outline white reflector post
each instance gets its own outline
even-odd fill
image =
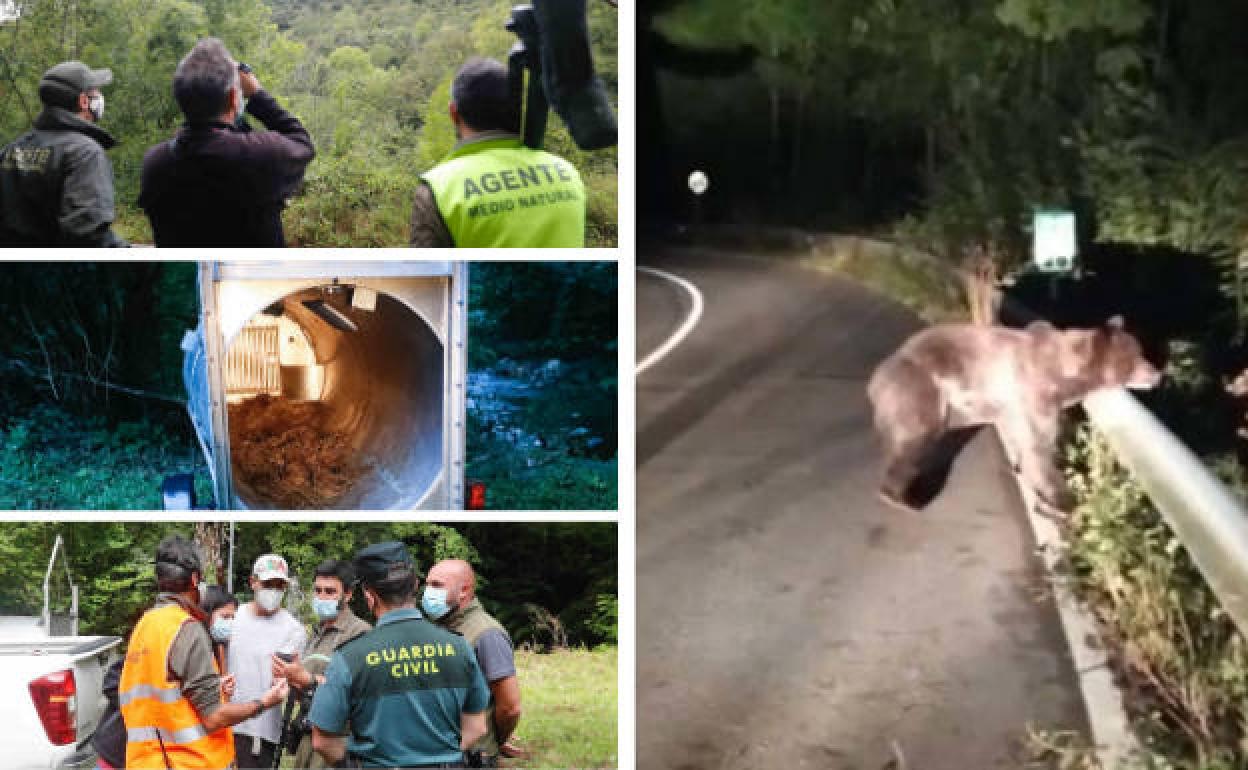
[[[709,188],[709,178],[702,170],[695,170],[688,176],[688,185],[690,190],[697,196],[703,195]]]

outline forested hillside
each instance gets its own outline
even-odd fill
[[[148,225],[137,204],[140,165],[146,148],[173,135],[182,118],[171,93],[171,77],[177,63],[201,36],[219,36],[239,60],[251,64],[262,85],[304,122],[315,140],[318,156],[308,170],[305,186],[283,217],[290,244],[309,246],[397,246],[405,244],[417,175],[440,160],[456,141],[446,110],[453,73],[471,55],[504,59],[515,38],[504,27],[513,3],[506,0],[313,0],[81,0],[19,0],[20,17],[0,23],[0,142],[7,142],[28,128],[39,107],[37,84],[41,73],[60,60],[77,59],[114,70],[114,83],[105,89],[106,111],[101,124],[121,141],[111,154],[115,172],[120,233],[134,241],[151,242]],[[545,147],[569,159],[581,170],[589,190],[589,245],[610,246],[617,242],[617,151],[579,152],[558,119],[552,118]],[[589,5],[595,64],[614,99],[617,88],[617,20],[615,8],[600,0]]]

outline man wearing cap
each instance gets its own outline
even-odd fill
[[[97,125],[104,112],[104,98],[99,89],[112,81],[111,69],[92,69],[78,60],[57,64],[44,74],[38,86],[43,109],[35,119],[33,129],[0,150],[0,246],[64,246],[124,247],[129,245],[110,229],[115,217],[112,167],[105,151],[117,144],[112,135]]]
[[[247,700],[270,688],[274,681],[285,681],[272,676],[272,657],[278,653],[291,655],[303,649],[307,635],[301,623],[281,605],[289,582],[289,569],[285,560],[277,554],[264,554],[254,564],[249,583],[255,598],[237,610],[228,648],[228,669],[237,679],[235,700]],[[239,768],[267,768],[272,765],[281,733],[281,712],[271,710],[239,724],[233,732]]]
[[[530,247],[583,247],[585,240],[586,194],[580,175],[569,162],[550,153],[525,146],[520,137],[520,105],[511,94],[507,69],[496,60],[473,58],[461,67],[452,83],[449,111],[458,142],[446,160],[422,175],[413,206],[410,245],[414,247]]]
[[[366,602],[377,619],[376,628],[341,647],[332,657],[324,683],[317,691],[310,714],[314,748],[331,764],[337,764],[348,754],[363,767],[463,767],[463,753],[485,734],[485,712],[490,694],[470,646],[464,639],[427,621],[413,604],[418,581],[415,565],[402,542],[387,542],[366,547],[356,554],[355,567]]]
[[[284,700],[289,688],[280,680],[250,699],[239,698],[231,703],[222,703],[221,677],[199,606],[199,588],[202,577],[201,561],[192,543],[175,534],[162,540],[157,549],[155,571],[159,593],[154,607],[144,614],[131,635],[118,687],[118,700],[127,735],[125,768],[214,769],[234,767],[235,749],[230,726],[265,713]]]
[[[424,614],[436,623],[464,637],[473,648],[492,695],[486,718],[487,733],[473,748],[481,757],[481,767],[497,767],[500,755],[523,758],[524,753],[509,742],[521,716],[520,690],[517,679],[512,642],[505,628],[485,610],[475,595],[476,577],[472,566],[464,560],[450,559],[438,562],[429,570],[421,604]]]
[[[334,651],[351,640],[371,630],[371,626],[353,613],[348,604],[352,596],[355,579],[354,570],[349,562],[329,558],[316,568],[313,586],[314,590],[313,609],[319,621],[301,655],[288,663],[275,655],[272,660],[273,677],[286,679],[299,694],[302,715],[306,717],[307,696],[313,688],[324,682],[326,669]],[[295,754],[294,767],[315,770],[328,767],[320,755],[313,750],[310,735],[305,734],[300,740]]]
[[[179,62],[173,77],[173,94],[186,119],[176,136],[149,149],[144,157],[139,202],[151,222],[156,246],[282,247],[285,243],[281,212],[302,181],[305,171],[315,154],[312,139],[300,121],[263,89],[255,75],[235,61],[220,39],[204,38]],[[235,121],[246,112],[269,130],[252,132],[240,130]]]

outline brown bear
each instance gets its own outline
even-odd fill
[[[930,469],[938,445],[952,431],[987,424],[997,425],[1011,466],[1035,492],[1040,502],[1057,512],[1069,511],[1069,493],[1054,461],[1061,411],[1099,389],[1121,387],[1145,389],[1157,386],[1162,374],[1143,357],[1139,342],[1123,329],[1122,318],[1115,316],[1100,328],[1060,330],[1043,321],[1033,322],[1023,330],[966,324],[947,324],[930,327],[915,334],[876,368],[867,386],[876,428],[884,445],[885,467],[880,492],[883,501],[912,510],[907,494],[913,482]]]

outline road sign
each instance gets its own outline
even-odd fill
[[[689,188],[695,195],[700,196],[704,194],[709,188],[709,180],[706,174],[700,170],[695,170],[688,176],[688,184]]]
[[[1076,240],[1075,216],[1073,212],[1064,210],[1037,210],[1033,214],[1033,262],[1043,272],[1067,272],[1073,269],[1077,251]]]

